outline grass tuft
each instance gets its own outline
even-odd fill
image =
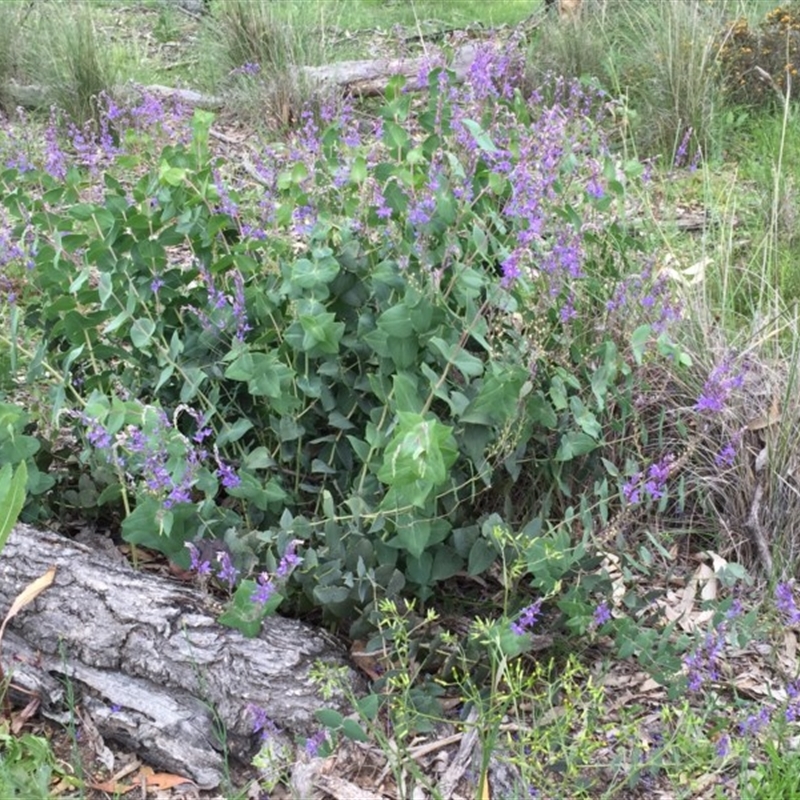
[[[50,3],[46,9],[39,9],[34,37],[27,55],[26,67],[31,79],[42,88],[45,105],[55,106],[64,111],[70,120],[79,126],[98,117],[98,99],[103,93],[110,94],[114,89],[117,70],[110,50],[103,45],[96,34],[91,4],[79,2]]]

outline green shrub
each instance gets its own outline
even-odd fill
[[[683,413],[666,416],[658,399],[643,403],[650,382],[688,363],[664,332],[676,315],[667,284],[620,216],[627,189],[642,169],[610,158],[599,132],[606,98],[576,83],[559,82],[549,102],[514,91],[515,61],[489,48],[480,54],[468,85],[456,89],[442,67],[430,71],[427,107],[412,117],[412,97],[394,80],[373,135],[366,139],[352,114],[305,116],[305,125],[287,145],[267,149],[253,169],[260,189],[226,185],[208,153],[209,115],[197,112],[191,143],[166,147],[149,170],[130,149],[142,136],[121,137],[128,153],[109,155],[101,200],[86,195],[88,173],[49,154],[48,170],[5,171],[5,205],[19,236],[36,231],[28,256],[36,263],[17,299],[28,331],[40,331],[28,345],[30,381],[57,378],[50,397],[54,413],[86,443],[77,460],[81,513],[125,510],[121,533],[129,542],[161,550],[180,565],[217,569],[223,583],[238,587],[227,621],[252,632],[266,603],[286,598],[297,611],[315,607],[363,632],[380,597],[412,594],[429,601],[440,583],[461,571],[482,575],[500,560],[516,564],[513,580],[557,601],[572,632],[584,632],[591,623],[593,593],[609,585],[601,573],[573,584],[572,577],[600,566],[590,542],[610,542],[627,515],[690,505],[691,486],[670,495],[668,479],[686,463],[680,452],[695,397],[672,392]],[[217,538],[228,544],[218,566],[205,563],[201,538]],[[710,381],[712,390],[730,394],[732,360]],[[113,176],[113,163],[142,176],[127,184]],[[659,640],[624,633],[638,653]]]

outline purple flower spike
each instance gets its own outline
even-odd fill
[[[793,625],[800,623],[800,610],[797,606],[792,585],[786,582],[782,582],[776,587],[775,594],[776,607],[783,616],[786,624]]]
[[[186,547],[189,549],[191,558],[190,569],[194,571],[199,575],[207,575],[211,573],[211,566],[209,561],[202,558],[200,551],[194,543],[186,543]]]
[[[532,628],[537,621],[541,614],[542,598],[539,599],[523,609],[518,620],[511,625],[512,632],[518,636],[522,636]]]
[[[224,550],[219,552],[217,558],[219,565],[219,569],[217,575],[219,579],[227,583],[229,588],[232,589],[238,578],[239,574],[239,570],[233,565],[231,557],[227,551]]]

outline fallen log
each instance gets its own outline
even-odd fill
[[[309,673],[318,662],[347,668],[344,648],[332,636],[298,621],[275,616],[265,619],[260,636],[252,639],[216,623],[219,606],[209,594],[139,570],[57,534],[18,524],[0,555],[0,609],[4,614],[20,591],[54,565],[56,570],[55,582],[9,623],[0,654],[3,671],[10,676],[12,700],[29,702],[32,696],[38,698],[44,715],[60,720],[65,712],[65,681],[71,683],[82,714],[88,714],[103,738],[122,743],[155,765],[192,778],[201,788],[218,786],[223,774],[223,751],[246,763],[257,747],[249,704],[263,708],[290,744],[294,734],[309,734],[315,729],[314,712],[323,706],[342,707],[342,697],[323,702]],[[351,674],[354,688],[360,687],[355,673]]]
[[[419,91],[428,88],[418,77],[431,59],[424,57],[414,57],[343,61],[316,67],[297,67],[296,76],[314,88],[334,88],[344,94],[362,97],[380,95],[392,77],[399,75],[407,77],[409,90]],[[205,94],[191,89],[170,87],[158,84],[144,85],[129,83],[116,89],[114,93],[120,99],[129,100],[136,94],[144,93],[178,102],[186,106],[216,110],[226,105],[223,96]],[[45,87],[11,82],[6,88],[6,92],[14,105],[26,108],[41,108],[49,106],[48,92]],[[447,67],[454,73],[456,82],[462,82],[468,73],[478,51],[477,43],[469,42],[455,50]]]

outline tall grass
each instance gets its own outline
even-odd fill
[[[0,109],[9,110],[13,105],[13,98],[9,90],[9,84],[11,80],[19,77],[20,61],[22,50],[22,39],[29,10],[23,3],[0,3]]]
[[[109,49],[98,38],[95,29],[91,4],[74,0],[48,4],[46,8],[37,8],[36,27],[26,54],[26,70],[32,81],[42,87],[44,103],[56,106],[67,114],[71,121],[79,125],[98,116],[98,97],[113,90],[117,76],[117,69]]]
[[[250,121],[280,127],[299,119],[302,107],[314,92],[298,67],[323,63],[328,49],[328,36],[336,9],[334,4],[276,3],[265,0],[229,0],[216,6],[201,38],[207,55],[204,83],[227,98],[238,114]]]

